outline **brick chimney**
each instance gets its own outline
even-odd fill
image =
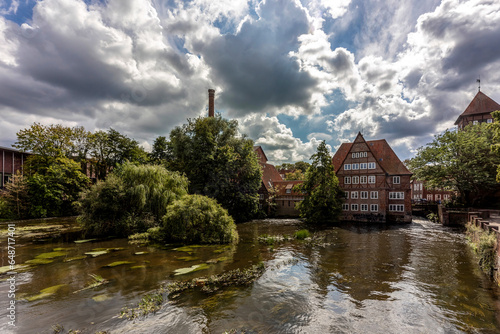
[[[214,117],[214,100],[215,90],[213,89],[208,89],[209,101],[209,112],[208,116],[210,117]]]

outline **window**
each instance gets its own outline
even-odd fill
[[[414,188],[415,191],[418,190],[418,184],[415,183],[413,188]]]
[[[367,157],[367,152],[363,152],[363,157]]]
[[[444,200],[449,200],[449,196],[450,198],[449,194],[444,194],[443,197]]]
[[[353,176],[352,179],[352,183],[355,184],[359,184],[359,176]]]
[[[428,194],[427,196],[427,200],[432,201],[433,199],[433,195],[432,194]]]
[[[360,176],[360,183],[362,184],[366,184],[367,182],[367,176]]]
[[[291,194],[291,189],[286,189],[286,193],[289,194]]]
[[[400,176],[393,176],[393,184],[400,184]]]
[[[358,204],[351,204],[351,211],[358,211]]]
[[[360,194],[361,199],[368,199],[368,191],[361,191]]]
[[[351,164],[345,164],[344,166],[344,170],[351,170]]]
[[[349,192],[347,191],[343,193],[345,194],[344,195],[346,199],[349,199]]]
[[[352,157],[353,159],[357,156],[356,155],[355,153],[352,153]]]
[[[378,204],[371,204],[370,207],[370,211],[374,212],[378,212]]]
[[[375,184],[376,178],[375,176],[371,175],[369,176],[368,177],[368,183],[371,184]]]
[[[389,211],[398,212],[404,212],[404,205],[396,204],[390,204],[389,207]]]
[[[368,169],[375,169],[376,168],[375,163],[376,162],[369,162],[368,165]]]
[[[361,207],[361,211],[368,211],[368,204],[361,204],[360,209]]]
[[[349,204],[343,204],[342,207],[343,212],[344,211],[348,211],[349,209]]]
[[[436,194],[435,197],[436,200],[441,200],[441,195],[440,194]]]
[[[359,158],[360,157],[360,153],[358,152],[355,153],[355,158]]]
[[[351,177],[347,176],[345,177],[344,178],[344,184],[351,184]]]
[[[367,163],[360,163],[360,169],[367,169]]]
[[[493,121],[493,119],[487,119],[487,123],[492,123]]]
[[[359,164],[357,163],[353,163],[352,166],[353,171],[354,170],[358,170],[359,168]]]
[[[389,199],[404,199],[404,192],[390,192],[389,195]]]
[[[474,120],[473,123],[473,125],[476,125],[480,123],[476,120]]]
[[[352,191],[351,194],[351,198],[354,199],[358,199],[358,192],[356,191]]]
[[[370,194],[371,199],[378,199],[378,191],[371,191]]]

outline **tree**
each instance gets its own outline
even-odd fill
[[[332,163],[332,158],[324,141],[322,141],[318,147],[316,153],[311,156],[312,163],[305,175],[305,180],[299,189],[304,193],[304,199],[299,205],[300,216],[308,222],[315,223],[329,223],[337,221],[341,213],[343,192],[340,188],[338,179],[335,173],[334,167]]]
[[[145,232],[148,228],[159,226],[169,204],[187,193],[188,181],[185,177],[176,172],[167,171],[163,166],[144,165],[138,166],[131,163],[125,163],[114,170],[104,181],[100,181],[82,194],[78,204],[81,215],[79,219],[87,233],[94,235],[117,235],[124,236],[139,232]]]
[[[168,147],[168,168],[186,174],[190,182],[189,190],[190,194],[200,194],[216,199],[233,217],[237,221],[244,221],[253,217],[258,211],[258,190],[260,186],[262,172],[253,149],[253,142],[246,138],[237,136],[237,122],[223,119],[219,115],[215,117],[189,119],[187,124],[172,130]]]
[[[497,154],[499,154],[500,152],[500,111],[496,110],[492,114],[494,121],[490,126],[493,132],[493,140],[492,151]],[[497,165],[497,173],[496,178],[497,182],[500,182],[500,165]]]
[[[304,180],[305,176],[302,171],[303,170],[297,169],[293,172],[287,173],[285,175],[285,180],[290,180],[288,181],[295,180]]]
[[[497,186],[496,177],[496,169],[500,162],[500,156],[491,150],[494,133],[493,128],[484,122],[476,125],[468,125],[462,130],[447,130],[443,133],[435,136],[434,140],[425,146],[418,149],[417,155],[411,159],[408,166],[416,178],[426,181],[429,187],[446,188],[452,189],[458,192],[462,203],[468,206],[488,205],[488,199]]]
[[[155,163],[156,164],[160,164],[165,161],[167,160],[167,153],[168,143],[167,138],[163,136],[159,136],[154,140],[152,151],[149,156],[151,162]]]

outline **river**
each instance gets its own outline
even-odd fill
[[[16,264],[29,264],[16,275],[16,327],[8,326],[8,285],[6,274],[0,275],[0,333],[54,333],[61,328],[61,333],[79,329],[83,334],[104,331],[111,333],[383,333],[500,333],[500,290],[478,269],[477,260],[467,244],[463,230],[445,227],[414,216],[413,224],[392,226],[359,224],[347,224],[311,232],[320,242],[313,243],[299,240],[285,241],[270,245],[257,242],[260,235],[291,235],[303,227],[299,220],[258,220],[238,225],[240,240],[237,246],[213,246],[189,248],[178,248],[172,245],[161,248],[130,243],[125,239],[92,240],[75,244],[78,237],[65,237],[33,243],[28,239],[17,240]],[[250,286],[226,288],[210,295],[187,291],[175,300],[168,300],[156,314],[132,321],[118,317],[123,306],[135,306],[145,294],[158,288],[162,283],[215,274],[238,268],[246,268],[262,262],[266,265],[265,273]],[[192,273],[174,276],[175,270],[209,262],[208,268]],[[110,282],[94,288],[84,289],[92,280],[90,274],[99,275]],[[7,265],[6,240],[2,240],[2,266]]]

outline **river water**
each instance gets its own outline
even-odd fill
[[[64,327],[63,334],[71,329],[89,333],[104,331],[111,333],[382,333],[500,333],[500,291],[478,268],[476,258],[466,243],[463,230],[446,228],[415,216],[412,224],[398,226],[347,224],[311,232],[320,242],[286,241],[269,245],[257,242],[260,235],[290,235],[303,227],[298,220],[260,220],[238,225],[240,241],[236,246],[216,246],[174,249],[170,246],[160,248],[129,243],[126,239],[95,240],[79,243],[68,237],[37,243],[19,239],[16,249],[16,263],[29,265],[16,275],[16,328],[9,326],[7,315],[9,285],[4,274],[0,276],[0,333],[54,333],[54,329]],[[245,268],[263,261],[267,267],[264,274],[250,286],[226,288],[210,295],[187,291],[179,298],[166,302],[157,314],[133,321],[117,317],[124,306],[136,306],[144,294],[158,288],[162,283],[210,275],[238,268]],[[183,275],[174,275],[174,270],[208,262],[208,269]],[[95,288],[84,289],[91,281],[90,273],[100,275],[110,283]],[[5,243],[2,239],[2,266],[6,265]]]

